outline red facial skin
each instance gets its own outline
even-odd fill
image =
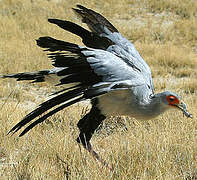
[[[171,105],[173,106],[179,104],[180,102],[178,98],[172,95],[168,96],[166,96],[166,98],[170,106]]]

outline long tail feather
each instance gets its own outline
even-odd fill
[[[41,104],[40,105],[39,107],[24,117],[24,119],[22,120],[11,129],[8,133],[9,135],[12,132],[16,133],[16,132],[32,120],[45,112],[51,108],[57,105],[72,99],[83,94],[84,88],[78,88],[64,93],[57,96]]]
[[[80,101],[84,98],[82,97],[75,99],[74,100],[62,105],[51,111],[46,114],[40,118],[35,121],[23,130],[21,134],[18,136],[20,137],[24,135],[25,134],[35,126],[40,123],[41,123],[46,119],[54,114],[67,107]]]
[[[0,78],[14,78],[18,80],[16,81],[29,80],[35,80],[32,82],[43,82],[45,77],[43,76],[50,74],[50,70],[44,70],[42,71],[32,72],[28,72],[22,73],[12,74],[4,75],[0,76]]]

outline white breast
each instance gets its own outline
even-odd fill
[[[140,88],[134,88],[132,89],[118,90],[112,91],[103,95],[98,97],[99,101],[98,105],[97,105],[103,115],[108,116],[128,116],[133,117],[139,120],[145,120],[153,118],[158,115],[158,113],[154,113],[152,112],[152,108],[149,103],[148,99],[144,97],[148,97],[146,93],[147,91],[142,92],[144,93],[139,93]]]
[[[131,115],[132,113],[131,103],[135,103],[135,101],[132,97],[129,90],[119,90],[115,91],[112,91],[99,97],[98,96],[99,102],[98,106],[102,113],[107,116],[124,115]]]

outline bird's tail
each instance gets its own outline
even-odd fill
[[[62,41],[49,37],[42,37],[37,40],[37,45],[43,48],[50,52],[48,55],[51,60],[53,61],[55,68],[50,70],[46,70],[35,72],[4,75],[0,77],[5,78],[16,78],[18,81],[23,80],[33,80],[33,82],[37,82],[45,80],[46,77],[50,75],[55,75],[60,77],[59,85],[68,85],[65,89],[56,93],[56,96],[39,105],[36,109],[31,112],[21,121],[12,128],[8,133],[14,133],[21,129],[24,126],[29,125],[21,132],[20,137],[26,133],[35,126],[43,121],[50,116],[63,109],[82,100],[87,98],[83,96],[89,86],[101,81],[101,77],[97,76],[91,68],[87,61],[87,57],[81,52],[86,48],[81,47],[75,44],[70,43]],[[79,83],[70,87],[69,84],[73,84]]]
[[[83,95],[84,88],[77,88],[63,93],[50,99],[39,105],[39,107],[34,110],[30,113],[28,114],[8,132],[8,134],[12,133],[16,133],[19,130],[24,126],[30,123],[24,130],[22,132],[19,136],[23,136],[25,134],[35,126],[54,114],[67,107],[80,101],[84,99],[82,95]],[[37,119],[33,122],[31,124],[30,122],[35,119]],[[55,109],[51,109],[54,107],[55,107]],[[48,112],[46,111],[51,110]]]
[[[87,48],[84,48],[72,43],[66,42],[49,37],[40,37],[37,41],[37,45],[41,47],[41,48],[45,48],[45,51],[49,51],[51,53],[47,54],[52,61],[55,68],[48,70],[43,70],[35,72],[26,72],[14,74],[2,75],[1,74],[0,78],[14,78],[18,80],[16,81],[28,80],[32,82],[42,82],[44,81],[52,83],[57,85],[72,84],[76,85],[76,83],[85,86],[93,85],[101,80],[101,78],[96,75],[91,68],[88,62],[87,61],[87,57],[81,52]]]
[[[18,81],[22,81],[26,80],[27,81],[31,81],[32,83],[41,82],[45,82],[49,83],[56,84],[59,82],[59,77],[58,79],[56,75],[60,70],[61,72],[62,68],[53,68],[55,69],[48,70],[44,70],[33,72],[26,72],[13,74],[1,75],[0,74],[0,78],[12,78],[17,80]]]

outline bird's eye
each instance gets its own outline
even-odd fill
[[[170,105],[175,104],[179,104],[179,102],[180,104],[179,99],[172,95],[166,97],[168,102]]]
[[[172,103],[175,99],[173,96],[170,96],[169,99]]]

